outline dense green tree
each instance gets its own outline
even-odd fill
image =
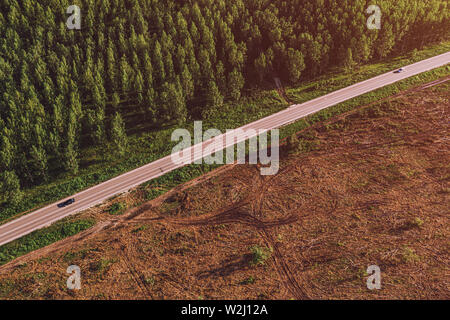
[[[120,62],[120,80],[122,93],[127,93],[130,89],[131,82],[132,76],[132,70],[129,64],[125,55],[123,55]]]
[[[110,92],[114,92],[118,87],[116,79],[116,62],[114,50],[115,50],[113,44],[111,40],[109,40],[108,45],[106,56],[107,74],[107,87],[109,91]]]
[[[192,99],[194,95],[194,89],[195,89],[193,77],[192,76],[187,65],[183,65],[183,67],[180,79],[184,95],[187,101]]]
[[[86,117],[90,132],[90,136],[93,143],[100,146],[105,143],[105,112],[103,108],[97,108],[93,110],[87,110]]]
[[[126,133],[125,124],[120,114],[121,113],[116,112],[113,117],[111,123],[110,135],[111,143],[111,154],[121,157],[125,155],[127,148],[128,141]]]
[[[294,48],[289,48],[288,53],[288,65],[289,77],[290,81],[294,83],[299,81],[302,72],[305,68],[304,59],[303,54],[298,50],[292,49]]]
[[[154,67],[154,74],[157,80],[157,83],[161,83],[165,80],[166,76],[165,68],[164,63],[161,46],[158,40],[156,40],[154,44],[152,63]]]
[[[353,56],[351,48],[347,48],[346,53],[343,60],[343,64],[346,70],[348,71],[352,69],[355,64],[354,59],[353,61]]]
[[[17,176],[14,171],[5,171],[0,173],[0,193],[3,197],[3,200],[6,201],[14,206],[18,204],[23,197],[23,193],[21,190],[19,178]]]
[[[144,100],[144,80],[141,72],[138,70],[139,71],[135,72],[135,76],[133,82],[133,90],[137,97],[137,100],[138,104],[142,104]]]
[[[186,116],[187,112],[185,99],[182,91],[181,84],[177,83],[169,83],[167,82],[162,85],[160,96],[159,94],[159,104],[163,111],[165,119],[170,120],[174,120],[180,124],[186,120]]]
[[[120,98],[118,93],[116,92],[114,92],[112,96],[112,99],[111,104],[113,108],[113,109],[116,113],[118,109],[120,104]]]
[[[206,89],[206,98],[205,96],[206,102],[206,108],[209,109],[216,109],[222,106],[223,104],[224,99],[219,90],[216,84],[213,80],[210,80]]]
[[[0,172],[3,171],[11,169],[13,167],[15,155],[15,151],[13,146],[11,142],[11,135],[6,127],[3,127],[0,138]]]
[[[46,139],[47,135],[43,128],[42,124],[38,123],[33,127],[34,144],[31,146],[30,155],[31,168],[33,173],[34,178],[42,181],[47,179],[47,163],[48,159],[43,139]]]
[[[78,131],[78,121],[75,110],[71,110],[67,121],[66,138],[65,144],[61,148],[64,169],[68,172],[72,174],[77,174],[79,167],[77,135]]]
[[[266,56],[263,51],[259,56],[254,62],[254,66],[259,77],[259,81],[261,82],[264,78],[268,71],[268,65],[267,61]]]
[[[229,75],[228,84],[229,92],[230,96],[232,99],[237,101],[240,97],[241,95],[241,91],[244,86],[245,82],[243,75],[236,69],[234,69]]]

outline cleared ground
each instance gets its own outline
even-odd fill
[[[356,299],[448,299],[449,229],[449,102],[450,84],[446,82],[433,87],[410,90],[397,97],[368,106],[319,124],[299,134],[301,140],[296,151],[285,150],[280,173],[276,176],[263,178],[255,166],[226,166],[146,204],[120,215],[110,208],[95,208],[83,214],[87,217],[97,217],[98,223],[94,228],[18,259],[0,268],[0,298],[23,298],[202,299],[302,299],[306,298],[321,299],[335,298]],[[369,291],[366,287],[366,267],[373,264],[380,265],[382,272],[382,291]],[[66,289],[66,268],[73,263],[82,269],[82,289],[76,292]],[[132,203],[143,199],[147,190],[140,189],[115,201]]]

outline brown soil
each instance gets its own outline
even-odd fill
[[[257,166],[226,166],[180,187],[121,216],[109,216],[101,206],[83,214],[97,218],[98,223],[94,228],[18,259],[0,268],[0,298],[15,299],[329,299],[449,299],[449,159],[449,82],[432,87],[405,92],[401,95],[354,111],[302,132],[299,137],[308,142],[311,150],[288,154],[285,149],[280,172],[272,177],[261,177]],[[73,263],[82,270],[82,289],[74,292],[66,288],[66,268]],[[382,290],[367,290],[365,271],[369,265],[379,265],[382,272]],[[142,201],[140,190],[119,198],[129,202]],[[258,248],[269,254],[258,257],[252,249]]]

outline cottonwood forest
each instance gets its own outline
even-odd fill
[[[0,190],[13,201],[16,191],[47,182],[60,173],[76,174],[79,169],[80,152],[87,146],[97,145],[107,155],[126,154],[128,124],[125,115],[130,109],[137,113],[140,119],[155,128],[203,119],[213,110],[220,109],[223,104],[237,102],[249,89],[256,90],[273,86],[273,78],[280,78],[285,85],[292,85],[320,75],[336,67],[351,68],[356,65],[379,60],[443,40],[450,31],[450,9],[447,0],[390,0],[376,1],[382,10],[382,25],[380,30],[368,30],[366,9],[373,1],[353,0],[179,0],[0,0]],[[81,8],[81,30],[69,30],[66,25],[69,14],[65,11],[73,3]]]

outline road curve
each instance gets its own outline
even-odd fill
[[[61,200],[62,201],[72,198],[76,199],[76,203],[64,208],[58,208],[56,203],[39,209],[0,226],[0,245],[5,244],[66,217],[101,203],[112,196],[125,192],[145,182],[158,177],[183,166],[183,164],[174,164],[170,155],[128,172],[71,196]],[[292,106],[269,116],[243,126],[239,129],[245,130],[252,129],[264,131],[281,127],[321,110],[382,87],[450,63],[450,52],[448,52],[404,67],[403,73],[397,73],[389,72],[322,96],[304,103]],[[193,161],[209,154],[202,154],[202,148],[211,143],[215,143],[229,134],[234,134],[234,130],[221,135],[213,141],[209,140],[186,149],[182,152],[188,152],[193,155]],[[249,137],[238,135],[234,142],[222,145],[225,148]]]

